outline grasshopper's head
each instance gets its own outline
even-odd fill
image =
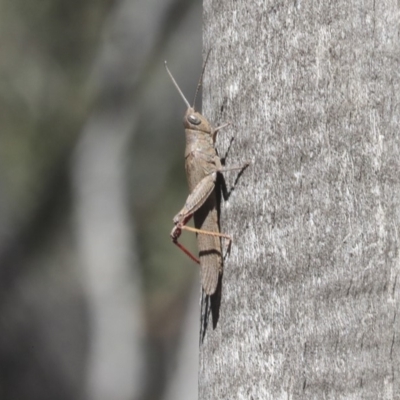
[[[187,110],[183,119],[183,124],[186,130],[187,129],[201,131],[205,133],[211,133],[212,129],[210,124],[206,118],[201,114],[200,113],[195,111],[194,108],[190,107]]]

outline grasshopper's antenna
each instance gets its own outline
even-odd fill
[[[211,51],[211,47],[207,54],[204,65],[203,66],[201,74],[199,80],[196,90],[193,103],[193,108],[195,108],[195,104],[198,92],[199,92],[199,90],[202,86],[203,81],[203,77],[208,60]]]
[[[177,83],[171,73],[167,66],[167,61],[164,61],[165,65],[165,67],[173,83],[177,89],[184,101],[188,108],[192,108],[191,107],[188,101],[183,94]]]

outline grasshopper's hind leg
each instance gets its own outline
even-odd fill
[[[229,241],[229,247],[232,240],[230,236],[219,232],[200,229],[191,227],[186,225],[193,215],[204,203],[213,191],[215,187],[215,183],[217,178],[217,172],[216,170],[202,179],[187,198],[185,205],[179,213],[173,219],[175,225],[171,233],[171,238],[174,244],[175,244],[195,262],[199,263],[199,261],[191,252],[178,242],[178,240],[183,230],[185,230],[197,233],[211,236],[224,238]]]

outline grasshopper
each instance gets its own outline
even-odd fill
[[[207,295],[213,295],[218,287],[219,277],[222,273],[222,257],[221,238],[225,238],[228,242],[228,249],[232,240],[230,236],[220,232],[218,217],[216,185],[218,174],[229,170],[245,169],[248,163],[240,167],[223,168],[215,146],[217,132],[229,124],[224,124],[214,129],[206,118],[191,106],[185,97],[168,68],[165,60],[165,67],[174,85],[187,106],[187,110],[183,120],[186,138],[185,161],[186,174],[190,193],[184,206],[173,219],[174,226],[170,234],[172,242],[176,245],[194,261],[200,265],[202,287]],[[199,259],[195,256],[178,241],[183,229],[196,233],[199,253]],[[208,53],[195,94],[194,105],[199,89],[202,84],[202,80],[209,53]],[[185,225],[193,216],[195,228]]]

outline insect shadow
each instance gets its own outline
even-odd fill
[[[200,340],[202,344],[208,327],[210,316],[212,317],[212,325],[213,329],[216,329],[219,320],[222,294],[222,281],[224,268],[222,268],[222,272],[219,277],[218,284],[215,292],[212,296],[207,295],[202,290],[201,313],[201,325]],[[249,165],[247,163],[237,174],[234,182],[230,189],[228,190],[225,178],[222,173],[218,173],[216,185],[218,220],[218,226],[220,231],[220,228],[221,200],[227,201],[235,189],[239,181],[241,176]],[[230,151],[234,138],[231,138],[228,148],[221,160],[222,165],[225,165],[225,161]],[[231,242],[229,242],[228,248],[227,248],[223,257],[223,265],[225,261],[230,252]]]

